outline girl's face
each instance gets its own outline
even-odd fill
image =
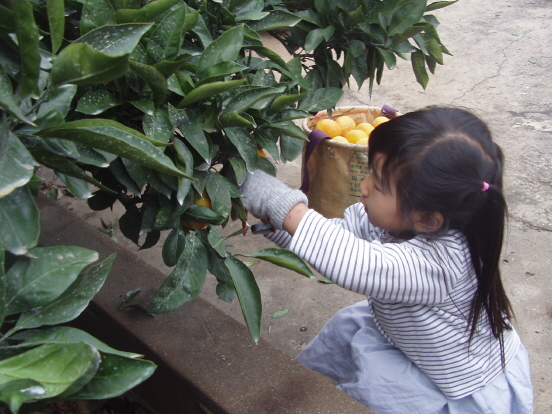
[[[391,175],[388,189],[384,189],[381,182],[381,174],[382,168],[387,156],[381,153],[376,153],[373,162],[373,166],[372,173],[361,184],[361,201],[365,207],[370,223],[389,232],[400,232],[413,230],[412,226],[400,213],[397,196],[396,183]]]

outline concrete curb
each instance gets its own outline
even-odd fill
[[[90,305],[73,324],[118,349],[140,353],[157,364],[158,368],[152,377],[133,390],[136,397],[153,411],[160,414],[181,412],[194,413],[372,413],[365,406],[338,390],[330,380],[306,368],[262,338],[257,346],[252,342],[246,327],[199,297],[172,313],[153,318],[135,311],[117,311],[119,296],[138,286],[142,287],[142,294],[146,296],[166,277],[161,273],[104,235],[85,221],[45,196],[40,196],[37,201],[41,212],[41,246],[58,245],[77,245],[98,251],[102,260],[113,253],[118,255],[106,283]]]

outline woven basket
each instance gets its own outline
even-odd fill
[[[327,111],[321,111],[314,118],[303,120],[302,127],[310,138],[303,148],[302,188],[309,200],[309,206],[327,218],[342,217],[345,209],[349,206],[360,201],[360,183],[369,175],[367,151],[367,145],[360,145],[340,142],[329,139],[321,139],[321,134],[311,134],[314,127],[321,119],[329,117]],[[356,106],[358,107],[340,107],[332,111],[332,119],[346,114],[354,119],[356,124],[363,122],[371,123],[376,117],[383,115],[391,118],[398,115],[397,111],[390,107]]]

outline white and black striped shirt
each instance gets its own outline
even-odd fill
[[[457,399],[471,394],[484,386],[502,372],[502,367],[499,341],[493,337],[486,315],[482,315],[470,345],[468,318],[477,283],[464,235],[457,231],[451,231],[442,238],[429,240],[419,237],[404,241],[387,242],[380,239],[384,232],[370,224],[362,204],[358,203],[348,208],[343,219],[328,220],[311,209],[304,217],[292,239],[288,233],[281,231],[269,236],[271,240],[293,251],[309,263],[320,273],[342,287],[366,295],[377,325],[381,332],[427,374],[448,398]],[[506,365],[518,350],[520,340],[514,329],[504,332],[504,354]]]

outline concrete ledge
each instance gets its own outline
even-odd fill
[[[161,283],[165,276],[69,211],[45,196],[40,196],[37,201],[41,212],[42,231],[40,245],[77,245],[98,251],[102,260],[112,253],[118,253],[113,268],[104,286],[87,309],[74,324],[114,347],[123,350],[141,353],[157,364],[158,368],[152,377],[134,389],[134,394],[149,408],[158,414],[177,413],[342,413],[372,413],[369,409],[335,388],[330,380],[304,367],[262,338],[257,347],[253,343],[245,326],[199,298],[183,306],[173,313],[153,318],[135,311],[117,311],[119,296],[138,287],[142,287],[142,295],[147,296]]]

